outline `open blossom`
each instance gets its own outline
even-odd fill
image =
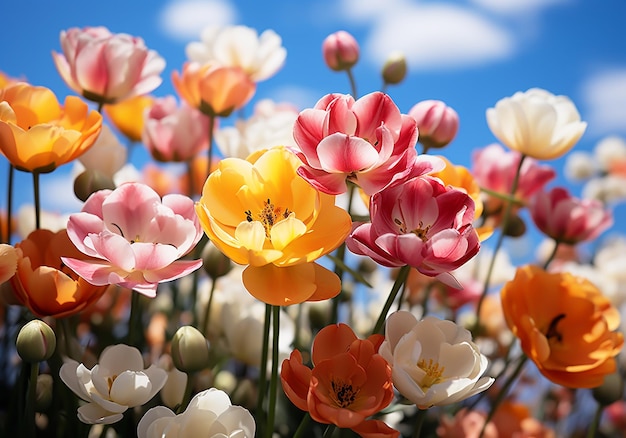
[[[165,67],[165,60],[154,51],[147,48],[141,38],[122,33],[114,34],[104,27],[71,28],[60,33],[62,53],[53,52],[53,58],[58,72],[69,87],[89,100],[101,103],[112,103],[151,92],[162,83],[160,75]]]
[[[148,186],[140,183],[126,183],[113,190],[101,190],[90,196],[85,203],[81,212],[70,216],[67,226],[67,231],[72,243],[83,253],[99,260],[84,261],[73,258],[63,258],[63,263],[94,285],[116,284],[129,288],[151,297],[155,296],[158,284],[185,276],[201,266],[202,260],[178,260],[192,250],[201,237],[202,232],[190,198],[174,194],[164,196],[162,200],[155,191]]]
[[[573,196],[564,188],[556,187],[547,192],[540,192],[535,195],[529,206],[531,216],[535,224],[543,233],[557,241],[569,244],[575,244],[579,242],[593,240],[613,224],[613,217],[611,211],[606,209],[603,204],[596,200],[580,199]]]
[[[200,201],[196,205],[196,212],[208,237],[219,249],[236,263],[249,266],[243,271],[242,277],[245,287],[252,295],[268,304],[277,305],[286,305],[327,299],[338,294],[341,286],[339,277],[314,261],[336,249],[344,240],[350,230],[351,220],[347,212],[335,205],[335,197],[319,192],[296,174],[299,159],[285,147],[276,147],[250,156],[247,160],[229,158],[221,160],[217,168],[206,181]]]
[[[487,359],[472,340],[470,332],[451,321],[439,319],[433,316],[427,316],[419,322],[409,311],[397,311],[389,316],[386,323],[385,340],[378,351],[391,365],[394,386],[402,395],[422,409],[452,404],[470,397],[489,388],[494,381],[491,377],[482,376],[486,370],[488,363]]]
[[[507,283],[501,291],[501,299],[505,318],[509,327],[520,340],[522,349],[545,377],[555,383],[572,388],[592,388],[602,384],[604,377],[616,370],[615,356],[622,350],[624,341],[623,334],[616,330],[620,323],[620,315],[618,311],[596,286],[587,280],[567,273],[549,273],[538,267],[528,265],[518,268],[515,278]]]
[[[418,157],[415,148],[418,133],[415,119],[401,113],[389,96],[381,92],[374,92],[355,100],[351,95],[329,94],[320,99],[312,109],[306,109],[299,114],[294,127],[294,138],[301,151],[298,155],[303,163],[297,173],[322,192],[338,195],[347,191],[346,180],[359,185],[367,195],[372,195],[395,181],[410,176],[416,176],[441,169],[443,165],[439,159],[423,155]]]
[[[325,424],[333,424],[341,428],[350,428],[364,437],[373,436],[377,432],[379,437],[398,437],[399,433],[379,420],[367,420],[368,417],[377,413],[390,404],[393,398],[393,388],[391,382],[391,371],[388,364],[377,352],[383,339],[382,335],[373,335],[364,340],[359,339],[348,325],[340,323],[328,326],[319,331],[314,339],[311,352],[313,365],[312,369],[304,365],[300,351],[294,350],[289,359],[284,360],[281,371],[281,382],[286,395],[299,409],[309,412],[315,421]]]
[[[210,388],[195,394],[185,411],[177,415],[171,410],[163,406],[159,406],[149,409],[140,420],[137,429],[137,438],[180,438],[205,436],[210,437],[239,438],[254,438],[256,426],[253,417],[248,410],[240,406],[234,406],[226,392],[214,388]]]
[[[370,213],[371,223],[356,224],[346,242],[348,248],[354,253],[368,256],[381,265],[389,267],[411,266],[427,276],[435,277],[439,280],[454,287],[461,287],[449,272],[460,267],[478,253],[480,246],[478,234],[472,226],[474,218],[474,203],[469,195],[462,191],[449,186],[444,186],[439,179],[425,176],[413,178],[396,185],[389,187],[373,196],[370,205]]]
[[[78,396],[87,402],[78,408],[78,418],[83,422],[89,424],[111,424],[119,421],[123,418],[123,414],[127,409],[144,405],[154,397],[165,384],[167,377],[167,372],[153,364],[145,370],[142,355],[137,348],[122,344],[107,346],[101,353],[98,364],[94,366],[91,370],[71,359],[66,359],[59,372],[62,381]]]
[[[0,150],[15,168],[29,172],[47,173],[75,159],[90,148],[96,140],[100,132],[102,124],[102,116],[96,111],[90,111],[86,103],[76,96],[68,96],[61,107],[55,95],[50,89],[19,82],[0,90]]]
[[[184,100],[179,106],[174,96],[170,95],[165,97],[156,99],[151,107],[144,114],[144,129],[142,135],[142,142],[157,161],[165,162],[176,161],[188,161],[204,150],[208,149],[209,137],[209,119],[197,109],[190,107]]]
[[[283,66],[287,54],[286,50],[282,45],[282,38],[272,30],[265,30],[259,35],[255,29],[241,25],[223,27],[215,26],[206,27],[201,34],[201,42],[190,42],[186,48],[186,53],[189,60],[200,64],[215,63],[225,66],[241,68],[252,81],[257,82],[265,80],[274,75]]]
[[[566,96],[556,96],[545,90],[537,88],[532,88],[525,92],[517,92],[513,96],[501,99],[496,104],[494,108],[489,108],[486,113],[488,125],[494,135],[504,144],[511,149],[536,159],[554,159],[563,155],[571,149],[584,133],[587,126],[586,122],[582,122],[578,111],[572,101]]]
[[[425,149],[434,148],[440,148],[445,146],[453,140],[457,133],[459,126],[459,117],[455,110],[441,101],[435,100],[426,100],[417,103],[409,110],[408,115],[414,118],[417,122],[419,134],[418,141],[423,145]]]

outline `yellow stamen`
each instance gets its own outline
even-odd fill
[[[440,366],[438,362],[434,362],[430,358],[427,363],[423,358],[416,365],[423,370],[426,374],[422,380],[420,384],[423,388],[428,389],[433,385],[439,383],[445,379],[441,378],[446,367]]]
[[[271,201],[269,197],[264,203],[263,209],[256,215],[257,219],[264,225],[266,237],[269,239],[271,234],[271,230],[274,224],[282,219],[286,219],[291,213],[288,208],[276,207]],[[248,222],[252,222],[255,220],[251,210],[246,210],[244,213]]]

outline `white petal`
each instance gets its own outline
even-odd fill
[[[111,400],[122,405],[133,407],[142,405],[151,399],[152,385],[148,376],[142,371],[124,371],[114,380],[111,387],[110,396]]]
[[[107,346],[100,355],[99,362],[100,367],[106,368],[111,375],[118,375],[127,370],[140,371],[144,369],[144,362],[141,353],[137,348],[122,344]]]
[[[154,438],[159,437],[162,435],[153,429],[156,429],[153,427],[150,434],[148,433],[151,426],[156,426],[154,424],[157,420],[162,419],[175,418],[176,414],[169,409],[163,406],[158,406],[148,410],[141,419],[138,424],[137,431],[138,438]],[[163,426],[166,424],[164,420]]]
[[[123,414],[110,412],[104,409],[96,403],[89,403],[78,407],[77,414],[81,422],[89,424],[112,424],[118,422],[123,418]]]

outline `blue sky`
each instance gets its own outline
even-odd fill
[[[441,152],[457,163],[469,165],[472,150],[496,141],[485,122],[485,110],[501,98],[532,87],[544,88],[556,94],[568,94],[590,126],[576,149],[589,151],[606,135],[626,135],[626,3],[622,0],[466,0],[462,1],[354,0],[291,1],[167,0],[142,1],[116,0],[97,2],[20,0],[3,4],[3,37],[0,41],[0,70],[12,76],[24,77],[31,83],[52,88],[60,98],[72,93],[59,77],[52,62],[51,51],[60,49],[59,32],[70,27],[103,25],[114,31],[140,36],[167,61],[162,84],[154,93],[157,97],[172,93],[171,72],[180,69],[185,59],[184,47],[188,42],[199,39],[200,30],[208,23],[243,24],[259,30],[273,29],[281,36],[288,53],[286,63],[276,76],[260,84],[255,99],[270,98],[280,101],[290,101],[302,108],[313,105],[317,99],[329,92],[349,92],[347,76],[326,69],[321,56],[321,42],[328,34],[343,29],[353,34],[361,44],[362,58],[354,70],[360,95],[380,88],[380,68],[387,54],[396,49],[404,51],[409,61],[409,73],[404,83],[390,88],[388,92],[404,113],[422,99],[441,99],[456,109],[460,116],[461,126],[456,141]],[[59,200],[58,191],[64,182],[55,182],[72,168],[69,164],[42,178],[45,209],[72,209],[73,200],[67,205]],[[16,198],[16,207],[32,198],[30,176],[18,173],[18,183],[24,195]],[[0,162],[0,206],[5,207],[6,165]],[[553,164],[562,175],[563,159]]]

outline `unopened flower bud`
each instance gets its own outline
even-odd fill
[[[41,412],[47,410],[51,403],[53,394],[53,377],[49,374],[39,374],[37,377],[36,392],[35,407],[38,412]]]
[[[418,140],[426,149],[444,147],[454,139],[457,133],[459,126],[459,117],[455,110],[447,106],[444,102],[436,100],[425,100],[418,103],[411,108],[408,114],[416,120],[419,134]]]
[[[16,341],[16,346],[18,354],[24,361],[33,363],[44,361],[50,358],[54,352],[56,347],[56,338],[54,332],[45,322],[36,319],[31,321],[24,325],[18,334]]]
[[[603,383],[599,386],[592,389],[593,396],[598,403],[603,406],[607,406],[617,401],[622,399],[624,388],[624,380],[618,371],[616,371],[611,374],[605,376]]]
[[[358,43],[352,35],[345,31],[338,31],[326,37],[323,42],[322,49],[323,56],[326,63],[329,68],[335,71],[339,71],[348,70],[358,62],[360,49]]]
[[[224,276],[230,272],[233,266],[232,260],[222,253],[213,243],[209,241],[206,244],[202,252],[203,267],[205,271],[211,279],[215,280],[220,277]]]
[[[74,181],[74,192],[77,198],[84,202],[94,192],[104,189],[115,189],[115,184],[111,178],[96,170],[86,170],[79,174]]]
[[[396,51],[390,54],[385,63],[382,70],[382,77],[385,84],[397,84],[403,81],[407,72],[407,64],[405,55],[402,52]]]
[[[510,216],[505,228],[503,232],[505,236],[514,237],[514,238],[523,236],[527,230],[524,220],[519,216],[515,214]]]
[[[208,366],[209,362],[209,342],[199,330],[191,326],[183,326],[178,329],[174,335],[171,342],[171,354],[175,367],[181,371],[188,373],[200,371]]]

